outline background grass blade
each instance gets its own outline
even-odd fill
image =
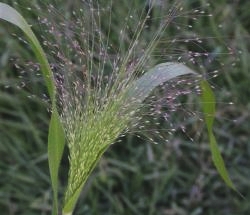
[[[13,24],[18,27],[24,32],[28,39],[32,47],[38,61],[39,61],[41,69],[50,97],[52,101],[52,110],[53,110],[51,118],[48,137],[48,156],[50,172],[51,176],[52,186],[54,194],[53,193],[54,199],[53,214],[57,214],[57,210],[58,178],[58,174],[59,166],[63,151],[64,145],[64,134],[56,107],[55,96],[55,89],[52,72],[45,54],[39,42],[28,24],[25,20],[16,10],[4,3],[0,3],[0,19],[2,19]]]
[[[215,114],[215,108],[216,110],[215,104],[216,104],[214,95],[212,90],[207,81],[203,80],[201,82],[202,95],[201,98],[202,102],[202,106],[205,117],[206,127],[207,125],[208,134],[210,142],[210,147],[212,155],[212,159],[215,166],[217,170],[227,185],[234,190],[236,190],[236,189],[233,183],[230,178],[227,170],[224,163],[223,159],[219,150],[218,145],[213,133],[213,125]]]

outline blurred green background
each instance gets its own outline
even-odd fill
[[[232,179],[243,198],[226,186],[216,172],[211,160],[206,132],[202,130],[202,135],[195,136],[196,132],[202,125],[190,118],[187,122],[188,135],[197,137],[192,141],[180,132],[170,137],[169,142],[156,145],[128,134],[120,143],[115,144],[107,151],[87,183],[77,206],[75,214],[101,214],[120,215],[124,214],[175,215],[250,215],[250,122],[250,104],[249,100],[250,90],[250,75],[249,71],[250,63],[250,38],[249,34],[250,24],[250,1],[215,1],[206,9],[206,13],[214,16],[199,16],[197,20],[191,19],[193,13],[184,13],[203,6],[208,2],[201,0],[191,0],[182,2],[183,14],[188,19],[176,21],[184,27],[177,31],[172,25],[166,33],[168,38],[187,38],[191,33],[196,32],[197,36],[204,39],[201,47],[213,53],[216,58],[210,61],[202,60],[197,64],[210,71],[219,69],[219,76],[211,80],[214,86],[218,103],[217,120],[215,126],[215,133],[227,167]],[[27,65],[17,69],[15,64],[24,65],[35,60],[30,48],[24,43],[20,41],[23,37],[20,31],[4,22],[0,22],[0,158],[0,214],[20,214],[33,215],[38,214],[50,214],[51,204],[51,191],[47,159],[46,145],[49,114],[47,110],[49,106],[45,96],[46,92],[39,71],[34,74],[34,68]],[[46,6],[49,1],[16,1],[10,1],[2,1],[13,6],[21,12],[39,36],[44,33],[37,21],[37,11],[29,8],[41,6],[44,10],[40,12],[46,17]],[[114,9],[113,14],[117,23],[122,22],[129,6],[128,1],[114,1]],[[57,8],[61,15],[70,16],[72,8],[81,7],[81,1],[57,1]],[[67,171],[67,151],[62,163],[61,178],[61,188],[66,185]],[[172,47],[172,52],[176,53],[195,48],[182,40],[177,47]],[[173,5],[175,1],[166,1],[166,4]],[[170,55],[160,59],[169,61]],[[143,1],[134,1],[141,7]],[[190,95],[189,101],[198,101]],[[119,43],[116,38],[110,37],[115,43]],[[233,106],[227,103],[234,102]],[[191,29],[186,26],[193,25]]]

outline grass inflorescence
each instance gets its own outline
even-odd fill
[[[134,31],[127,35],[130,20],[125,21],[125,27],[121,31],[115,32],[112,31],[112,21],[110,21],[110,25],[106,30],[108,33],[104,36],[102,28],[101,13],[109,14],[111,20],[113,18],[111,13],[113,5],[107,8],[101,8],[101,4],[95,8],[92,2],[87,2],[79,12],[83,15],[79,18],[73,10],[73,20],[77,17],[75,21],[78,24],[72,26],[73,21],[62,22],[59,26],[49,22],[45,19],[41,21],[49,28],[48,32],[56,36],[56,41],[68,42],[66,45],[67,51],[74,53],[66,55],[58,49],[61,45],[53,44],[55,57],[62,61],[56,69],[60,71],[58,84],[61,110],[68,143],[70,156],[69,160],[70,164],[68,187],[66,190],[65,203],[65,211],[70,210],[72,202],[79,194],[89,174],[107,148],[111,144],[122,134],[130,129],[129,125],[132,120],[132,126],[134,130],[139,123],[138,127],[143,127],[139,116],[135,117],[140,111],[141,107],[140,103],[146,98],[143,94],[132,95],[132,99],[127,99],[128,95],[133,87],[134,81],[138,76],[141,70],[143,75],[143,68],[149,68],[150,64],[146,64],[164,31],[176,14],[178,10],[177,6],[171,8],[168,16],[164,16],[152,37],[144,49],[140,43],[142,34],[146,32],[145,25],[146,21],[150,18],[147,11],[142,11],[137,22],[138,24]],[[109,36],[116,34],[121,37],[121,44],[113,45],[110,41]],[[123,39],[126,36],[130,36],[129,42],[125,43]],[[134,17],[131,12],[125,19],[130,19]],[[183,91],[177,91],[175,97],[178,97]],[[55,10],[54,6],[50,5],[51,11]],[[152,75],[151,79],[157,78]],[[141,47],[144,50],[138,51]],[[125,52],[121,47],[125,47]],[[44,42],[50,45],[50,42]],[[111,68],[110,72],[107,68]]]

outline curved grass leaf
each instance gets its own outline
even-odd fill
[[[208,132],[208,134],[210,142],[210,148],[212,155],[212,159],[215,166],[218,172],[226,184],[231,188],[236,191],[236,189],[233,183],[230,178],[224,163],[223,159],[219,150],[218,145],[213,133],[213,125],[215,114],[215,108],[216,110],[215,104],[216,104],[214,95],[212,90],[207,81],[203,80],[200,83],[202,91],[202,96],[201,96],[203,112],[205,116],[205,120]]]
[[[59,166],[63,151],[64,147],[64,133],[59,117],[56,107],[55,96],[55,87],[53,79],[53,75],[49,65],[48,61],[44,52],[38,40],[31,29],[31,28],[25,20],[15,9],[4,3],[0,3],[0,19],[2,19],[13,24],[21,29],[25,33],[32,48],[40,65],[41,69],[50,97],[52,101],[52,114],[50,123],[49,127],[48,142],[48,155],[49,165],[51,177],[52,186],[54,194],[53,195],[54,202],[53,209],[53,214],[57,214],[58,208],[57,210],[58,178],[58,174]]]
[[[133,87],[129,90],[128,97],[128,99],[134,99],[142,102],[143,101],[148,97],[152,90],[170,80],[179,76],[184,75],[192,74],[196,74],[195,72],[183,64],[174,62],[167,62],[165,63],[158,64],[158,65],[151,69],[143,75],[133,83]]]

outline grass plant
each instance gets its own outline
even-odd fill
[[[102,58],[100,56],[111,56],[105,48],[109,47],[108,41],[112,34],[106,38],[102,36],[102,32],[98,31],[102,24],[99,16],[95,17],[96,13],[90,12],[92,31],[86,35],[87,40],[82,42],[84,49],[71,37],[67,37],[75,46],[73,50],[83,57],[85,61],[80,64],[83,75],[79,78],[76,74],[59,73],[54,75],[38,41],[23,18],[7,5],[1,3],[1,17],[21,28],[27,35],[30,41],[39,61],[50,97],[52,105],[52,112],[49,131],[48,152],[52,185],[54,192],[54,208],[53,213],[57,214],[58,178],[59,165],[62,156],[64,145],[64,132],[66,137],[69,153],[69,177],[63,205],[63,214],[71,214],[85,182],[107,148],[130,130],[138,129],[137,124],[141,125],[140,117],[146,105],[143,101],[152,99],[151,95],[156,87],[162,86],[170,79],[175,77],[195,73],[184,65],[176,62],[160,64],[147,72],[142,72],[152,65],[147,64],[162,34],[175,14],[176,7],[172,9],[168,18],[159,25],[151,43],[147,45],[145,51],[139,56],[133,57],[141,45],[137,46],[140,36],[145,33],[144,29],[147,18],[140,18],[140,23],[132,36],[132,40],[127,47],[118,47],[120,51],[128,50],[122,58],[118,57],[116,61],[110,57]],[[210,140],[213,161],[218,171],[229,186],[235,190],[234,186],[229,178],[215,140],[212,130],[215,112],[215,103],[213,93],[204,78],[201,82],[203,110]],[[57,68],[65,67],[63,71],[69,69],[67,73],[72,73],[74,64],[63,55],[58,56],[63,63]],[[138,212],[124,196],[123,200],[134,213]],[[106,74],[106,66],[112,68],[112,73]],[[12,12],[11,16],[4,11]],[[96,49],[96,41],[100,42]],[[91,9],[95,10],[91,2]],[[123,39],[129,35],[122,35]],[[100,53],[99,59],[96,53]],[[52,33],[57,33],[53,29]],[[97,9],[97,13],[101,11]]]

